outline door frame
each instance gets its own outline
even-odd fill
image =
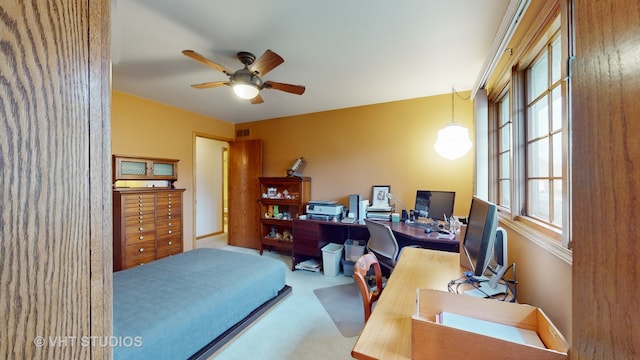
[[[224,195],[228,189],[228,180],[227,173],[224,169],[224,158],[221,159],[222,163],[221,175],[222,177],[222,186],[220,190],[222,194],[223,198],[221,202],[220,215],[221,217],[222,231],[217,232],[201,236],[197,236],[197,154],[197,149],[196,142],[198,137],[222,142],[226,143],[223,152],[229,153],[231,140],[230,139],[199,132],[194,132],[192,141],[193,143],[193,177],[193,216],[192,220],[194,232],[192,248],[195,249],[197,244],[197,239],[221,234],[225,232],[224,221]]]

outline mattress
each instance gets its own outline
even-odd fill
[[[267,301],[275,297],[285,286],[286,266],[279,261],[262,256],[215,249],[204,248],[189,251],[133,268],[113,273],[113,309],[114,359],[184,359],[188,358]]]

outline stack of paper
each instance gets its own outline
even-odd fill
[[[367,208],[366,213],[366,217],[369,219],[390,220],[391,215],[394,210],[394,208],[390,206],[382,207],[384,206],[380,206],[374,207],[372,206]]]
[[[312,271],[315,272],[319,272],[321,268],[321,263],[316,259],[310,259],[299,263],[295,265],[295,269],[302,270]]]

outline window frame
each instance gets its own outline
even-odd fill
[[[526,71],[540,53],[543,48],[550,44],[555,37],[561,36],[561,59],[570,59],[573,53],[571,27],[570,0],[558,0],[548,8],[549,12],[538,16],[538,26],[530,28],[524,38],[524,44],[515,49],[509,48],[506,55],[512,65],[497,74],[498,81],[488,92],[490,137],[489,141],[490,161],[490,185],[489,198],[499,206],[500,221],[520,232],[566,261],[571,264],[571,187],[570,170],[571,162],[569,142],[571,130],[570,107],[570,76],[567,62],[561,61],[560,75],[562,103],[562,129],[562,229],[526,215],[524,208],[527,199],[526,174],[526,125],[527,113],[526,100],[527,86]],[[500,104],[505,95],[509,96],[511,111],[510,115],[511,125],[510,167],[511,185],[511,207],[500,206],[499,182],[500,178],[499,149],[500,134],[499,120]]]

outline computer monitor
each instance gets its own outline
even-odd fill
[[[489,297],[501,294],[507,294],[507,286],[504,281],[500,281],[509,267],[508,262],[507,232],[502,227],[497,227],[493,254],[488,266],[492,273],[491,278],[487,281],[485,277],[480,277],[481,282],[479,284],[478,288],[465,291],[465,294],[477,297]]]
[[[489,202],[473,196],[463,243],[463,250],[469,262],[473,275],[479,277],[483,275],[493,254],[496,238],[497,222],[497,206]]]
[[[417,189],[415,206],[414,208],[419,217],[428,217],[434,220],[441,220],[446,221],[445,216],[448,218],[452,216],[455,200],[455,192],[451,191],[440,191],[418,190]]]

